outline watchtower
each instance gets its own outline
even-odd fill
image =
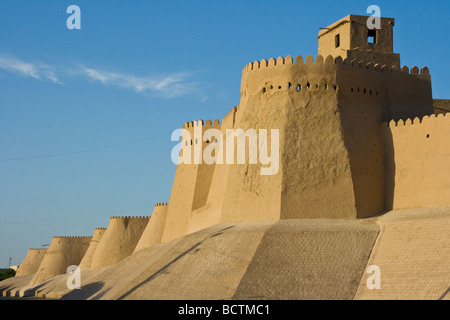
[[[390,66],[400,66],[400,55],[393,52],[393,28],[396,21],[392,18],[380,18],[379,28],[369,28],[367,20],[375,18],[373,17],[354,15],[349,15],[344,18],[323,29],[319,32],[318,41],[319,46],[318,53],[324,57],[330,55],[334,57],[341,56],[343,59],[348,58],[369,61],[373,61]],[[370,22],[369,26],[372,27]]]

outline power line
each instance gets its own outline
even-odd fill
[[[34,223],[28,223],[16,222],[6,221],[2,221],[1,224],[2,226],[11,225],[19,225],[36,226],[55,227],[65,227],[70,226],[72,227],[74,226],[79,227],[88,226],[92,225],[87,223],[85,224],[54,224]]]
[[[98,151],[115,148],[136,143],[145,141],[153,139],[173,132],[174,131],[169,131],[161,133],[149,137],[132,140],[125,142],[106,146],[87,149],[69,152],[52,154],[33,156],[24,157],[10,158],[6,158],[0,159],[0,162],[9,162],[16,161],[31,160],[47,158],[52,158],[65,156],[93,152]],[[228,113],[225,113],[215,118],[221,118]]]
[[[12,158],[8,158],[0,159],[0,162],[16,161],[27,160],[47,158],[51,158],[71,155],[91,152],[120,147],[123,146],[140,142],[149,140],[168,134],[173,131],[169,131],[167,132],[161,133],[153,136],[129,141],[121,143],[100,147],[69,152],[53,154],[43,155],[24,157]]]
[[[99,214],[76,215],[66,216],[65,217],[52,219],[51,221],[47,220],[37,221],[24,222],[2,221],[0,219],[1,226],[8,225],[18,225],[41,226],[57,227],[72,226],[78,226],[76,227],[91,225],[91,223],[79,224],[75,224],[68,221],[71,220],[88,220],[92,218],[104,217],[108,219],[105,222],[106,224],[111,216],[133,216],[132,212],[143,212],[144,210],[143,216],[150,216],[149,212],[153,211],[153,206],[151,204],[134,208],[123,209],[112,211],[108,210],[98,210],[103,212]]]

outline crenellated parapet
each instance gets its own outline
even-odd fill
[[[374,61],[367,61],[359,59],[355,59],[347,58],[343,59],[340,56],[334,57],[330,55],[325,58],[319,54],[315,60],[312,55],[308,55],[305,59],[299,54],[294,60],[289,54],[286,58],[281,57],[281,56],[276,59],[272,58],[268,60],[264,59],[260,62],[258,61],[252,62],[246,65],[242,71],[243,76],[250,72],[258,70],[264,70],[268,68],[287,66],[293,66],[314,65],[318,66],[324,64],[345,65],[368,70],[386,72],[395,72],[399,71],[416,76],[419,75],[429,75],[429,69],[425,66],[420,69],[416,66],[414,66],[410,69],[406,66],[400,67],[395,65],[391,67]]]
[[[397,121],[393,120],[382,124],[382,130],[384,138],[385,150],[387,184],[386,191],[386,207],[394,209],[399,209],[419,207],[446,207],[450,206],[449,192],[450,188],[450,138],[450,116],[442,114],[401,119]]]
[[[155,205],[155,209],[157,207],[161,207],[168,206],[168,203],[156,203]]]
[[[404,66],[400,67],[395,65],[391,67],[383,64],[377,63],[370,61],[359,60],[346,58],[342,63],[344,65],[349,66],[363,70],[383,72],[386,73],[396,73],[400,72],[404,74],[409,75],[428,80],[431,80],[430,75],[429,68],[425,66],[420,69],[416,66],[414,66],[410,69],[408,66]]]
[[[450,127],[450,117],[445,114],[435,114],[431,115],[427,115],[422,117],[416,117],[413,119],[409,118],[405,119],[393,120],[384,123],[385,126],[391,128],[399,127],[401,130],[401,127],[420,126],[426,126],[435,127],[439,123],[447,123]]]
[[[251,94],[260,93],[273,93],[282,90],[288,90],[301,93],[327,90],[331,88],[336,90],[339,85],[333,76],[341,68],[352,68],[356,71],[361,72],[367,72],[367,77],[373,77],[373,72],[377,72],[387,74],[400,73],[431,81],[430,73],[428,67],[422,67],[420,70],[416,65],[411,68],[406,66],[400,67],[395,65],[391,66],[373,61],[367,61],[359,59],[355,59],[329,56],[325,57],[318,55],[315,60],[313,56],[309,55],[304,59],[300,54],[294,60],[291,56],[274,58],[266,59],[249,63],[244,68],[242,74],[241,95],[242,99]]]
[[[54,236],[51,243],[44,256],[35,274],[30,282],[30,286],[36,286],[58,275],[66,273],[67,268],[72,265],[79,265],[90,244],[92,237],[88,236]]]
[[[294,59],[289,55],[284,58],[280,56],[276,59],[271,57],[269,60],[263,59],[259,61],[252,62],[246,65],[243,70],[243,76],[250,72],[260,70],[268,70],[271,68],[278,67],[278,68],[282,67],[310,65],[314,65],[315,64],[320,65],[325,63],[328,64],[339,64],[338,60],[342,62],[341,56],[335,59],[331,56],[328,56],[325,60],[321,55],[317,56],[316,61],[315,61],[313,56],[309,55],[304,59],[300,54]]]
[[[212,142],[212,140],[205,137],[204,133],[208,130],[212,129],[221,130],[221,124],[218,119],[212,120],[205,120],[207,121],[202,120],[192,121],[184,123],[183,126],[184,131],[181,136],[182,150],[188,148],[195,150],[197,145],[198,146],[202,145],[202,149]],[[191,155],[194,156],[195,151],[191,151]],[[197,151],[201,151],[199,147]]]
[[[220,126],[220,121],[217,119],[211,120],[209,119],[205,121],[203,120],[199,120],[187,122],[183,124],[183,128],[186,129],[192,129],[196,127],[202,126],[203,127],[213,127]]]
[[[81,240],[86,239],[90,240],[91,237],[89,236],[54,236],[53,239],[68,240],[75,239],[79,239]]]
[[[149,217],[147,216],[114,216],[109,218],[111,219],[109,220],[117,220],[134,219],[138,219],[143,220],[147,219],[148,221]]]
[[[93,235],[91,239],[89,247],[82,259],[79,265],[80,270],[81,269],[86,269],[91,267],[91,264],[92,258],[101,239],[106,232],[107,228],[95,228],[94,231]]]
[[[16,274],[16,277],[34,274],[38,269],[44,257],[47,250],[48,249],[36,248],[31,248],[30,250],[29,248],[27,255],[20,265],[20,266]]]
[[[115,216],[110,218],[110,221],[107,229],[102,236],[90,260],[89,267],[92,269],[100,268],[114,264],[132,254],[140,238],[150,219],[148,216]]]
[[[134,250],[136,252],[145,249],[161,242],[161,240],[165,227],[166,218],[168,209],[168,203],[156,203],[150,220],[142,234]]]
[[[191,137],[192,137],[197,133],[203,132],[209,129],[221,129],[221,125],[219,120],[217,119],[211,120],[209,119],[205,121],[203,120],[199,120],[187,122],[183,124],[183,129],[188,130]],[[195,142],[191,141],[190,141],[191,145]],[[185,138],[184,136],[183,139]]]
[[[279,91],[287,91],[303,93],[309,91],[316,91],[320,87],[329,89],[333,89],[337,86],[335,76],[336,65],[343,63],[342,58],[334,58],[330,56],[324,59],[320,54],[314,61],[313,56],[309,55],[305,59],[299,55],[294,59],[290,56],[277,58],[264,59],[260,61],[256,61],[249,64],[243,69],[243,73],[241,85],[241,98],[245,98],[249,96],[260,92],[264,94],[275,93]]]

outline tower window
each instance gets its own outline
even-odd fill
[[[376,29],[368,29],[368,33],[367,42],[371,44],[375,44],[377,39],[376,38]]]
[[[340,46],[340,34],[337,34],[335,37],[335,48],[341,47]]]

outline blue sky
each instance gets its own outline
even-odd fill
[[[248,62],[280,56],[317,55],[317,38],[319,27],[324,27],[349,14],[365,14],[368,6],[374,4],[380,6],[383,16],[396,18],[394,51],[401,54],[402,65],[430,67],[434,98],[450,98],[447,81],[449,42],[449,1],[282,1],[147,1],[90,1],[72,0],[18,1],[0,0],[0,267],[7,266],[11,256],[13,265],[20,264],[29,249],[51,243],[52,235],[91,235],[95,227],[107,227],[110,216],[133,216],[150,215],[156,202],[168,202],[176,167],[171,161],[171,151],[176,143],[170,140],[171,132],[190,120],[221,118],[234,106],[239,104],[240,80],[242,69]],[[73,3],[81,8],[81,30],[68,30],[66,8]]]

